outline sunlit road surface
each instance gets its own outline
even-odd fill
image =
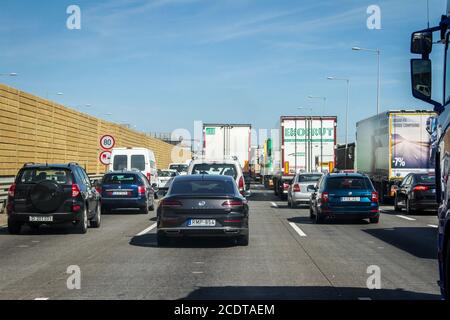
[[[149,217],[131,213],[104,215],[101,229],[90,229],[86,235],[72,234],[72,229],[64,227],[41,228],[37,233],[25,228],[19,236],[10,236],[5,228],[0,229],[0,299],[54,300],[59,299],[352,299],[356,300],[405,299],[439,299],[436,244],[437,222],[434,213],[407,216],[385,209],[377,226],[364,221],[330,223],[319,225],[311,223],[308,209],[290,209],[271,192],[256,186],[251,197],[250,247],[238,247],[226,241],[214,240],[182,240],[166,248],[156,248],[154,212]],[[381,271],[381,290],[370,290],[366,288],[368,266],[377,265]],[[67,289],[67,268],[72,265],[80,266],[81,273],[81,290]]]

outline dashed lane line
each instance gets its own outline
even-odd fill
[[[152,230],[158,225],[156,223],[154,224],[142,231],[135,236],[141,236],[146,234]]]
[[[436,225],[429,224],[426,226],[433,228],[438,228],[438,226]]]
[[[416,219],[402,215],[396,215],[397,217],[407,220],[412,221],[416,221]]]
[[[291,226],[297,233],[298,234],[302,237],[307,237],[307,236],[295,223],[291,222],[289,223]]]
[[[271,206],[274,208],[278,208],[278,206],[275,202],[271,202]]]

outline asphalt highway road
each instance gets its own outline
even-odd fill
[[[405,216],[385,207],[378,226],[364,221],[334,222],[318,225],[311,222],[307,208],[290,209],[271,192],[254,185],[250,200],[250,246],[239,247],[228,241],[210,239],[181,240],[166,248],[156,247],[154,212],[147,216],[131,213],[104,214],[101,229],[89,229],[86,235],[73,234],[67,226],[43,227],[36,232],[24,227],[21,235],[11,236],[5,228],[0,228],[0,299],[260,299],[439,299],[436,241],[437,219],[433,213]],[[81,289],[68,290],[66,269],[71,265],[79,266],[81,273]],[[381,289],[369,290],[366,285],[368,266],[378,266],[381,273]]]

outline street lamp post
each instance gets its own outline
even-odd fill
[[[309,95],[308,98],[311,99],[318,99],[323,100],[324,104],[323,105],[323,113],[325,112],[326,108],[327,97],[317,96]]]
[[[381,70],[380,61],[381,51],[378,49],[370,49],[357,47],[353,47],[352,50],[355,51],[365,51],[372,52],[377,54],[377,63],[378,67],[377,76],[377,114],[381,113],[380,112],[380,108],[381,98],[380,94],[381,88]]]
[[[346,117],[345,124],[345,142],[346,146],[345,153],[345,169],[347,169],[347,165],[348,139],[348,115],[349,111],[350,93],[350,79],[346,78],[328,77],[327,79],[329,80],[346,81],[347,85],[347,97],[346,110],[346,114],[345,119]]]

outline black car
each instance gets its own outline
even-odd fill
[[[94,228],[100,227],[101,219],[100,196],[92,184],[85,170],[75,162],[67,164],[27,164],[18,172],[14,184],[9,188],[7,209],[8,219],[8,229],[11,234],[19,234],[23,225],[27,224],[36,229],[43,224],[54,224],[72,222],[77,232],[83,234],[87,232],[88,224]]]
[[[249,209],[247,201],[240,193],[233,177],[229,176],[209,175],[189,175],[175,177],[166,196],[160,202],[157,213],[157,242],[160,247],[166,245],[170,237],[181,237],[185,236],[200,237],[229,237],[237,240],[238,245],[248,246],[249,240]]]
[[[154,210],[155,202],[155,193],[147,178],[139,171],[122,171],[118,172],[110,172],[104,175],[100,185],[96,189],[101,195],[102,208],[103,212],[108,212],[120,209],[138,209],[143,214],[148,214],[149,212]]]
[[[395,191],[394,207],[396,211],[401,211],[403,207],[408,215],[417,210],[437,210],[438,206],[436,198],[436,184],[435,175],[413,173],[406,175],[402,182],[397,188],[396,193]]]

